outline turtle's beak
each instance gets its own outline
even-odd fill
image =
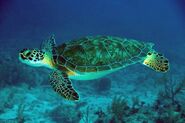
[[[22,62],[26,61],[28,58],[26,54],[28,54],[29,50],[27,49],[22,49],[19,53],[19,60]]]

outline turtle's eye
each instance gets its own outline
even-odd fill
[[[27,52],[25,55],[26,57],[30,56],[31,52]]]
[[[26,57],[30,56],[31,52],[28,50],[27,50],[23,52],[23,55]]]

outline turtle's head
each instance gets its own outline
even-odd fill
[[[38,67],[46,65],[43,63],[44,58],[44,54],[46,54],[40,50],[32,49],[24,49],[20,51],[19,54],[19,59],[21,62],[31,66]]]
[[[19,60],[23,63],[31,66],[38,67],[45,66],[43,67],[52,68],[50,69],[56,68],[55,62],[54,62],[53,58],[53,54],[55,50],[54,51],[55,43],[55,39],[53,34],[50,38],[42,43],[41,48],[43,50],[33,49],[24,49],[19,52]]]

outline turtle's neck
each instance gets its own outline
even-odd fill
[[[52,59],[52,56],[51,56],[47,54],[46,55],[45,53],[44,58],[42,62],[43,63],[45,67],[52,69],[56,68],[55,67],[55,64]]]

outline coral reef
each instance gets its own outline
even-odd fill
[[[160,103],[156,103],[156,102],[152,105],[144,105],[146,104],[142,101],[138,101],[140,100],[136,97],[135,96],[132,100],[132,106],[129,106],[128,102],[123,98],[120,96],[118,96],[113,98],[111,105],[108,106],[108,108],[107,112],[102,112],[104,111],[100,110],[97,113],[99,116],[97,120],[98,121],[100,121],[96,123],[107,123],[105,122],[114,123],[136,123],[134,122],[141,123],[184,123],[185,121],[185,107],[181,105],[163,105],[163,107]]]
[[[164,85],[162,90],[160,91],[158,97],[159,95],[160,100],[170,100],[169,102],[172,104],[174,104],[178,102],[177,100],[177,96],[180,94],[181,94],[185,93],[185,77],[183,80],[179,80],[179,81],[172,76],[170,76],[167,80],[165,77],[164,81],[165,79]]]
[[[51,119],[56,123],[61,123],[61,121],[64,123],[78,123],[82,117],[82,114],[80,110],[75,110],[74,106],[72,105],[61,105],[63,104],[56,106],[53,110],[48,113],[50,114],[48,114]]]
[[[111,106],[108,106],[108,113],[112,114],[111,115],[111,119],[110,117],[109,122],[114,123],[132,123],[137,122],[146,123],[151,121],[152,120],[152,116],[154,116],[154,115],[151,111],[153,110],[148,106],[144,106],[144,103],[139,101],[139,99],[135,97],[133,99],[134,102],[131,102],[134,104],[131,106],[129,106],[128,102],[123,97],[117,96],[119,97],[114,97],[112,101]],[[137,108],[135,107],[136,105],[138,106]]]
[[[111,120],[115,122],[120,123],[123,121],[123,116],[128,114],[129,107],[128,106],[127,101],[123,98],[119,96],[120,97],[114,97],[110,107],[108,107],[108,111],[112,114],[112,116]]]
[[[98,116],[96,120],[95,119],[95,123],[106,123],[107,122],[106,119],[106,115],[104,111],[100,108],[94,113],[94,114]]]
[[[163,78],[160,79],[163,84],[162,90],[160,90],[158,94],[158,98],[155,103],[154,106],[155,111],[158,113],[158,118],[156,118],[156,122],[167,123],[184,123],[185,121],[185,115],[184,117],[185,112],[184,109],[185,107],[183,103],[181,98],[179,98],[180,95],[184,95],[185,93],[185,79],[179,80],[181,79],[177,79],[173,76],[169,74],[167,75],[161,77]]]

